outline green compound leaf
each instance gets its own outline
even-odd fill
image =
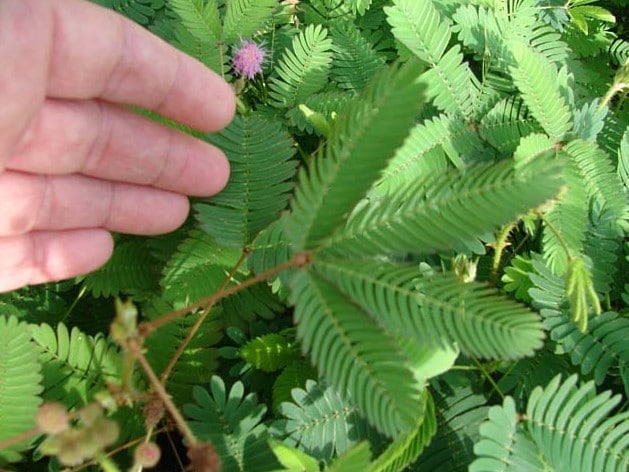
[[[295,316],[298,337],[302,342],[303,347],[321,373],[340,392],[347,393],[371,422],[381,431],[391,436],[411,428],[416,420],[414,409],[419,393],[408,368],[404,356],[396,345],[395,340],[371,319],[368,313],[362,310],[334,286],[316,274],[303,271],[292,279],[292,301],[295,305]]]
[[[538,387],[531,394],[527,409],[527,429],[546,463],[554,470],[568,470],[576,472],[606,471],[615,472],[625,472],[629,463],[629,412],[610,414],[621,401],[621,395],[612,396],[610,390],[596,395],[593,381],[588,382],[577,388],[578,376],[573,375],[561,383],[559,375],[544,388]]]
[[[273,424],[273,430],[276,435],[286,436],[284,440],[288,445],[300,447],[299,449],[320,460],[328,461],[336,455],[342,454],[361,441],[367,439],[380,440],[379,436],[367,423],[362,417],[355,405],[345,400],[331,387],[308,380],[304,389],[292,389],[292,401],[281,403],[279,410],[284,419],[276,420]]]
[[[273,372],[283,368],[289,364],[300,358],[299,348],[293,339],[283,333],[271,333],[266,335],[258,337],[248,342],[240,348],[239,352],[241,357],[256,368],[265,372]]]
[[[0,442],[14,437],[33,428],[35,424],[35,416],[41,401],[40,394],[43,389],[41,384],[42,378],[37,346],[30,339],[29,325],[23,323],[19,323],[17,318],[0,316]],[[19,452],[29,448],[33,439],[27,439],[7,448],[0,449],[0,462],[6,461],[15,462],[21,459]]]
[[[509,300],[478,282],[462,283],[453,275],[421,279],[416,267],[379,262],[354,260],[322,260],[314,264],[314,269],[326,280],[332,283],[355,304],[361,307],[390,332],[414,339],[421,344],[436,346],[446,346],[457,343],[463,351],[479,356],[494,358],[513,358],[530,355],[542,346],[544,335],[543,327],[539,316],[524,306]]]
[[[328,472],[363,472],[370,469],[371,457],[371,453],[368,441],[365,441],[358,444],[335,459],[325,470]]]
[[[106,388],[106,382],[120,379],[121,365],[120,358],[117,346],[100,334],[93,337],[85,334],[75,327],[69,330],[63,323],[59,323],[55,329],[48,324],[34,325],[30,326],[33,341],[37,348],[42,363],[43,383],[46,400],[55,400],[61,402],[69,409],[82,406],[93,400],[94,394]]]
[[[511,51],[515,59],[517,65],[511,68],[511,73],[515,83],[522,93],[522,97],[531,112],[546,132],[555,142],[560,141],[571,128],[571,114],[568,105],[562,96],[555,80],[558,74],[557,67],[539,53],[520,42],[514,42],[511,47]]]
[[[293,39],[291,48],[285,50],[280,58],[275,70],[275,74],[269,82],[269,94],[273,101],[274,106],[280,108],[289,108],[301,103],[310,96],[320,91],[327,83],[332,61],[332,42],[326,29],[319,25],[309,25]]]
[[[411,61],[404,66],[387,69],[378,74],[362,94],[346,106],[335,121],[325,149],[318,153],[309,166],[299,174],[299,184],[292,203],[292,213],[286,220],[286,235],[293,242],[295,250],[314,247],[340,225],[345,216],[367,191],[408,133],[420,104],[423,87],[416,80],[420,70],[417,62]]]
[[[86,276],[83,281],[83,286],[92,293],[93,297],[102,297],[106,298],[123,294],[142,295],[156,288],[158,281],[159,271],[161,267],[160,263],[152,256],[148,247],[142,239],[126,241],[116,246],[112,256],[104,266]]]
[[[435,175],[425,175],[421,181],[410,183],[387,198],[368,205],[355,213],[346,226],[338,229],[332,237],[322,246],[334,254],[351,254],[359,257],[376,256],[393,253],[432,253],[440,250],[460,248],[473,237],[478,237],[500,226],[510,222],[528,210],[541,204],[558,193],[562,183],[561,162],[545,160],[536,161],[521,171],[514,169],[513,163],[507,160],[492,164],[478,164],[462,170],[453,170]]]
[[[266,412],[266,407],[262,404],[258,404],[254,393],[245,394],[243,382],[237,381],[228,392],[222,378],[213,375],[209,391],[199,386],[193,388],[194,403],[185,405],[184,412],[190,420],[190,427],[197,437],[212,443],[221,459],[223,470],[239,472],[267,472],[281,467],[268,443],[269,437],[267,427],[261,422]]]
[[[426,446],[429,444],[437,430],[437,423],[434,403],[429,393],[426,390],[422,397],[423,406],[421,409],[424,413],[417,422],[417,425],[409,432],[396,438],[378,458],[373,462],[370,472],[397,472],[403,470],[414,462],[420,455]]]
[[[502,406],[494,406],[489,409],[489,419],[480,426],[481,440],[475,444],[474,449],[477,458],[470,466],[469,472],[544,472],[548,470],[540,458],[536,446],[519,421],[513,398],[506,397]]]
[[[195,204],[194,209],[201,228],[213,236],[220,245],[228,247],[242,247],[252,241],[259,232],[275,220],[286,206],[293,186],[292,179],[296,170],[296,162],[291,159],[295,151],[290,137],[278,122],[253,114],[246,116],[238,116],[226,129],[209,137],[210,142],[223,150],[231,162],[231,175],[227,187],[217,195]]]
[[[259,30],[263,27],[266,21],[270,19],[274,9],[277,5],[277,0],[231,0],[227,2],[227,7],[224,20],[223,35],[223,39],[226,44],[230,44],[241,38],[250,38]]]

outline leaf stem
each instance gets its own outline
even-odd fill
[[[156,319],[141,323],[138,327],[138,332],[140,336],[144,337],[165,324],[178,318],[199,308],[211,305],[222,299],[232,295],[254,285],[270,278],[285,270],[296,267],[301,267],[310,263],[311,255],[309,252],[300,252],[288,261],[270,269],[242,282],[241,284],[228,287],[198,301],[178,310],[173,311]]]
[[[197,438],[189,427],[157,376],[154,372],[143,353],[139,341],[135,338],[130,338],[127,344],[130,351],[134,356],[145,372],[155,392],[163,402],[165,408],[169,413],[182,435],[187,442],[187,446],[189,447],[198,443]]]
[[[563,237],[550,221],[540,212],[537,213],[540,218],[553,233],[557,239],[564,250],[566,254],[567,261],[571,261],[573,258],[569,248]]]
[[[212,300],[205,308],[202,313],[191,328],[186,337],[181,343],[160,376],[160,380],[162,384],[166,384],[169,376],[177,362],[192,339],[206,318],[216,301]],[[244,249],[239,259],[227,276],[226,276],[218,290],[219,293],[224,290],[246,258],[249,252],[245,249]]]
[[[479,360],[475,356],[471,355],[470,357],[477,366],[483,375],[488,381],[496,392],[501,398],[504,402],[505,396],[503,392],[502,392],[500,388],[495,381],[489,374],[485,368]]]
[[[0,450],[7,448],[23,441],[25,441],[39,434],[40,434],[40,430],[36,427],[29,430],[23,432],[17,435],[4,440],[0,442]]]

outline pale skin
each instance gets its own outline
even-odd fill
[[[216,131],[226,126],[233,117],[236,101],[229,85],[199,62],[183,54],[125,18],[83,0],[0,0],[0,291],[72,277],[96,269],[109,259],[113,248],[111,231],[143,235],[166,233],[179,227],[189,214],[188,196],[209,196],[221,191],[229,178],[229,165],[223,153],[210,145],[129,111],[128,104],[148,109],[199,130]]]

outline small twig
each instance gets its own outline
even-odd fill
[[[549,222],[541,212],[537,212],[537,213],[541,220],[542,220],[555,236],[566,254],[567,261],[572,261],[573,257],[569,248],[564,238],[554,226],[553,224]]]
[[[39,429],[36,427],[29,430],[21,433],[17,435],[7,439],[0,441],[0,450],[7,448],[21,442],[29,439],[41,433]]]
[[[144,435],[143,437],[137,438],[122,445],[117,448],[112,450],[105,453],[109,458],[123,451],[143,442],[145,442],[146,438]],[[79,472],[91,466],[96,464],[96,460],[91,460],[69,470],[69,472]],[[152,433],[153,435],[157,435],[163,432],[167,432],[172,428],[165,426],[157,430]]]
[[[215,302],[207,305],[204,310],[195,323],[191,328],[186,337],[181,343],[160,376],[161,383],[165,385],[171,372],[186,348],[205,320],[210,311],[214,305]],[[217,292],[220,292],[224,290],[248,255],[248,251],[243,250],[241,256],[235,265],[223,281]]]
[[[502,392],[497,384],[487,371],[480,361],[474,356],[470,356],[473,361],[477,366],[481,372],[483,376],[487,379],[492,386],[496,392],[501,398],[502,400],[506,399],[504,393]]]
[[[154,372],[143,353],[140,345],[137,339],[133,338],[128,340],[128,347],[130,351],[144,370],[155,392],[163,402],[166,409],[189,446],[197,444],[197,438],[189,427],[162,384]]]
[[[300,267],[309,264],[311,258],[310,253],[303,252],[297,254],[290,260],[244,281],[240,284],[229,287],[212,295],[202,299],[181,309],[173,311],[156,319],[141,323],[138,327],[138,332],[141,337],[145,337],[158,328],[194,310],[213,304],[222,299],[232,295],[268,279],[285,270],[296,267]]]
[[[167,439],[171,447],[174,454],[176,460],[180,468],[180,471],[183,472],[185,471],[185,467],[180,457],[179,453],[175,444],[171,436],[170,431],[167,431],[166,434]]]

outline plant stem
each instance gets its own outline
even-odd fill
[[[570,250],[567,244],[562,236],[556,228],[540,212],[538,215],[546,225],[553,233],[564,250],[566,254],[567,261],[572,261],[572,256]]]
[[[241,284],[232,286],[218,291],[212,295],[202,299],[181,309],[173,311],[156,319],[141,323],[138,327],[138,332],[141,337],[145,337],[155,330],[163,325],[199,308],[211,305],[222,299],[232,295],[274,276],[283,271],[291,268],[304,266],[309,263],[311,258],[310,253],[302,252],[297,254],[290,260],[242,282]]]
[[[499,395],[503,401],[504,399],[506,397],[492,377],[488,373],[485,368],[475,356],[471,356],[471,358],[478,367],[482,374],[489,382],[498,395]]]
[[[135,439],[124,444],[112,450],[108,451],[104,453],[107,457],[111,457],[118,453],[130,448],[136,445],[141,443],[146,442],[146,435]],[[80,465],[68,470],[68,472],[79,472],[93,465],[97,462],[94,460],[90,460],[92,461],[85,462]],[[152,432],[152,435],[157,435],[163,432],[167,432],[172,428],[166,426]]]
[[[128,342],[128,347],[144,370],[155,392],[163,402],[166,409],[184,438],[187,442],[188,447],[198,442],[196,437],[173,402],[147,360],[137,339],[131,338]]]
[[[88,287],[84,285],[79,292],[70,306],[66,311],[60,321],[61,322],[65,322],[80,300],[86,292]]]
[[[39,434],[40,434],[40,430],[36,427],[29,430],[7,439],[0,441],[0,450],[7,448],[13,445],[29,439]]]
[[[205,320],[210,311],[214,305],[215,301],[211,301],[206,307],[195,323],[191,328],[186,337],[181,343],[160,376],[161,383],[165,385],[171,372],[186,348]],[[226,276],[218,290],[219,293],[224,290],[246,258],[248,254],[248,250],[243,250],[239,259],[228,275]]]

